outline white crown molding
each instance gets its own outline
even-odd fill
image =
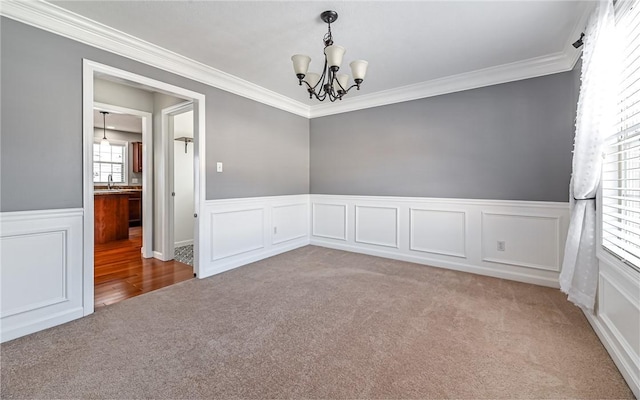
[[[340,102],[310,106],[252,83],[160,47],[44,1],[26,1],[4,0],[0,2],[0,14],[15,20],[152,66],[307,118],[313,118],[419,99],[567,71],[573,69],[582,51],[573,48],[571,44],[584,28],[589,15],[595,3],[586,2],[581,16],[574,27],[571,38],[562,52],[432,80],[346,99]]]
[[[579,18],[576,22],[562,51],[553,54],[468,72],[406,86],[345,99],[340,102],[311,106],[311,113],[310,118],[314,118],[363,109],[430,97],[504,83],[558,73],[572,70],[582,54],[582,48],[576,50],[571,44],[580,37],[580,33],[584,31],[589,17],[595,6],[596,2],[582,2],[583,8]]]
[[[257,85],[160,47],[44,1],[4,1],[0,2],[0,14],[11,19],[111,52],[220,89],[308,118],[310,106],[269,90]]]
[[[572,59],[562,51],[554,54],[478,70],[423,82],[415,84],[346,99],[338,103],[332,103],[312,106],[310,118],[314,118],[368,108],[386,105],[435,96],[525,79],[567,71],[572,69]]]

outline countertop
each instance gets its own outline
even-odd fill
[[[137,192],[141,192],[143,190],[139,189],[96,189],[98,190],[94,190],[94,195],[124,195]]]

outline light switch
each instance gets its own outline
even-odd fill
[[[221,162],[217,162],[217,172],[223,172],[223,163]]]

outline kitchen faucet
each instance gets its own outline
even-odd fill
[[[109,174],[108,177],[108,181],[107,183],[108,189],[112,189],[113,187],[113,179],[112,174]]]

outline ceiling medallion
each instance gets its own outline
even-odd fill
[[[311,59],[309,56],[300,54],[293,55],[291,59],[293,63],[295,73],[299,81],[299,85],[305,84],[311,100],[314,97],[320,101],[323,101],[328,98],[332,102],[339,100],[355,86],[360,91],[360,86],[364,79],[367,70],[368,62],[363,60],[356,60],[350,63],[354,83],[349,87],[349,74],[338,73],[344,55],[346,51],[344,47],[333,44],[331,28],[331,24],[337,20],[338,16],[337,12],[333,11],[326,11],[321,14],[321,19],[328,24],[328,31],[323,40],[325,46],[324,51],[324,67],[321,75],[313,72],[307,72]]]

